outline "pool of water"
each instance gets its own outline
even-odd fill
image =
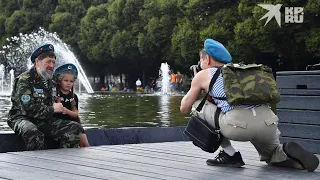
[[[80,116],[83,126],[87,128],[94,127],[114,128],[125,127],[162,127],[186,125],[190,116],[190,115],[182,115],[179,109],[181,100],[184,95],[172,95],[150,94],[129,94],[113,93],[107,94],[81,94],[79,97],[79,110]],[[0,130],[10,130],[6,122],[7,118],[7,114],[11,107],[11,102],[9,97],[0,97]]]

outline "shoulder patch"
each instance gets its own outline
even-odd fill
[[[44,92],[43,89],[39,88],[34,88],[34,91],[37,93],[43,93]]]
[[[26,94],[32,94],[32,93],[28,88],[24,94],[28,95]]]
[[[31,76],[28,74],[24,74],[20,76],[21,81],[22,80],[25,80],[29,78]]]
[[[21,96],[21,100],[24,104],[25,103],[29,102],[31,98],[30,99],[30,95],[27,95],[25,94]]]

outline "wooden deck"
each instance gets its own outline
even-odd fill
[[[309,173],[304,170],[294,170],[286,168],[280,168],[269,166],[264,163],[259,161],[258,154],[250,143],[237,142],[233,142],[236,148],[241,151],[244,160],[246,164],[243,168],[231,168],[207,166],[205,162],[207,158],[213,158],[216,154],[205,153],[196,147],[190,142],[167,142],[165,143],[132,144],[105,146],[97,146],[88,148],[72,149],[62,149],[38,151],[2,153],[0,155],[0,180],[5,179],[21,179],[25,180],[46,179],[52,180],[59,179],[82,179],[86,180],[95,179],[119,179],[123,180],[140,179],[166,179],[170,180],[177,179],[185,179],[196,180],[204,179],[229,180],[278,179],[288,179],[292,180],[296,179],[303,180],[309,179],[320,180],[320,171],[319,167],[314,173]]]

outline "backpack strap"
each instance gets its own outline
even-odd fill
[[[223,100],[227,100],[227,98],[225,97],[213,97],[214,99]]]
[[[218,100],[227,100],[227,98],[225,97],[211,97]],[[219,68],[220,72],[222,71],[221,68],[223,67],[221,67]]]
[[[208,92],[202,100],[201,102],[196,109],[199,113],[203,107],[206,100],[207,100],[207,96],[208,96],[210,91],[211,91],[213,85],[216,81],[221,72],[221,68],[223,67],[218,67],[215,73],[210,82],[209,88]]]

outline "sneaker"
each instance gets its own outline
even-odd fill
[[[244,165],[246,164],[244,163],[241,155],[240,152],[236,152],[233,156],[228,155],[227,153],[222,150],[221,150],[219,154],[213,159],[209,159],[206,161],[207,165],[212,166],[216,166],[233,167],[240,167]]]
[[[283,149],[287,156],[292,159],[298,162],[305,168],[310,172],[312,172],[318,167],[319,163],[319,159],[313,154],[309,152],[304,149],[298,144],[294,142],[283,143]]]

